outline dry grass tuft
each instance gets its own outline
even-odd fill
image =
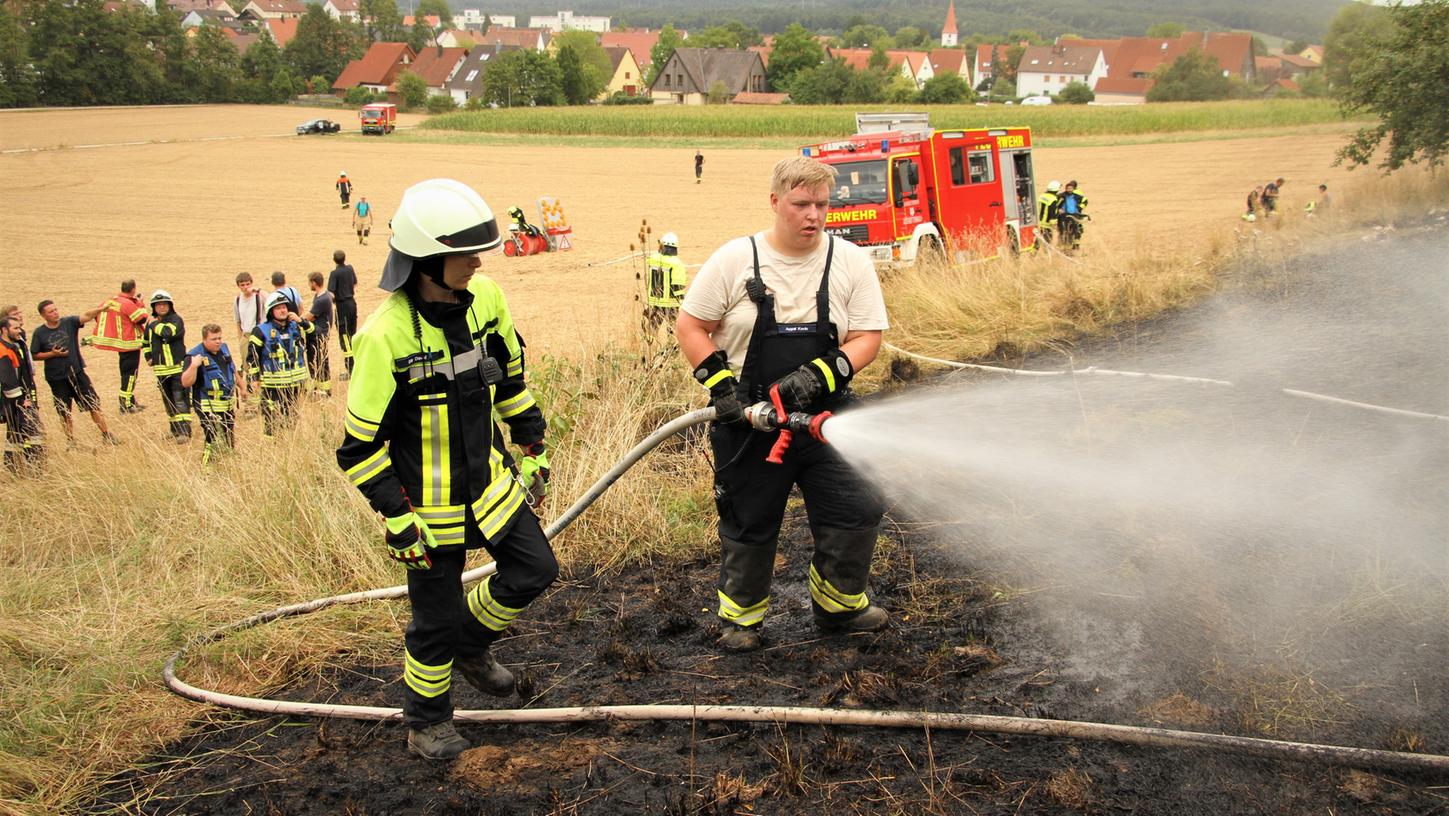
[[[1094,786],[1090,777],[1084,772],[1074,768],[1054,773],[1048,780],[1043,788],[1047,796],[1056,804],[1081,810],[1088,807],[1093,801]]]
[[[1176,727],[1202,728],[1214,720],[1213,710],[1208,706],[1179,692],[1177,692],[1150,704],[1140,712],[1143,717],[1155,725],[1164,725]]]

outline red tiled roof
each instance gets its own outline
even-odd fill
[[[226,27],[221,27],[222,32],[236,48],[239,54],[245,54],[250,47],[260,39],[260,34],[245,33],[241,33]]]
[[[1285,78],[1280,78],[1274,83],[1274,87],[1278,87],[1291,92],[1299,92],[1301,89],[1297,82],[1291,79]]]
[[[616,46],[628,47],[634,55],[642,70],[647,70],[651,61],[651,53],[660,36],[660,31],[613,31],[601,33],[600,44],[605,47]],[[686,36],[682,31],[680,36]]]
[[[949,48],[933,49],[929,54],[929,58],[935,75],[940,75],[944,73],[954,73],[959,75],[965,62],[965,53],[962,49]]]
[[[301,0],[249,0],[262,10],[267,12],[302,15],[306,10]]]
[[[1155,80],[1151,78],[1121,78],[1103,77],[1097,80],[1094,90],[1096,94],[1104,94],[1139,95],[1145,96],[1146,92],[1155,84]]]
[[[756,46],[749,46],[748,50],[758,53],[761,59],[762,63],[768,67],[769,57],[773,50],[773,43]]]
[[[846,65],[858,71],[868,70],[872,49],[858,48],[840,48],[830,50],[827,54],[833,58],[842,58]],[[899,70],[904,62],[913,75],[918,71],[919,59],[923,56],[917,52],[911,52],[899,50],[886,50],[889,68]]]
[[[429,87],[442,87],[459,63],[468,55],[468,49],[459,47],[439,47],[435,46],[422,49],[408,69],[424,78]]]
[[[477,41],[479,45],[508,45],[519,46],[534,50],[538,50],[540,34],[544,34],[543,40],[546,45],[549,38],[548,33],[541,29],[535,29],[525,28],[521,29],[505,28],[492,26],[487,33],[478,36]]]
[[[434,15],[426,15],[423,18],[427,25],[435,29],[441,25],[441,17]],[[417,20],[413,15],[405,15],[403,18],[403,26],[410,28],[416,24]]]
[[[974,73],[990,73],[993,60],[992,45],[987,45],[978,45],[976,53],[976,69]],[[1009,45],[995,45],[996,54],[1001,62],[1005,63],[1008,58]]]
[[[1299,68],[1312,69],[1320,68],[1321,64],[1300,56],[1288,54],[1282,54],[1279,58],[1282,62]]]
[[[360,0],[331,0],[333,7],[340,12],[355,12],[360,10]]]
[[[301,18],[286,18],[284,19],[270,19],[263,21],[278,46],[285,47],[296,35]]]
[[[415,56],[407,43],[378,42],[371,45],[363,57],[348,64],[333,84],[334,90],[345,90],[362,84],[386,86],[391,84],[403,64],[404,58],[410,63]]]

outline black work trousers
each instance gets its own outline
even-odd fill
[[[167,415],[172,436],[178,440],[191,438],[191,408],[188,390],[182,386],[180,373],[166,375],[158,375],[157,379],[164,409]]]
[[[331,393],[330,351],[327,344],[328,336],[319,330],[306,338],[306,351],[309,376],[312,381],[314,390],[323,393]]]
[[[353,367],[353,352],[352,348],[353,338],[357,329],[357,308],[355,299],[335,300],[336,324],[340,347],[346,370],[350,374]]]
[[[134,396],[136,387],[141,355],[141,350],[122,351],[118,352],[120,383],[119,399],[121,410],[128,410],[136,404]]]
[[[209,464],[218,454],[231,451],[235,445],[235,411],[220,412],[199,411],[199,421],[204,434],[205,446],[203,454],[203,464]]]
[[[276,388],[263,386],[261,390],[261,407],[263,418],[263,435],[269,438],[291,425],[293,412],[301,396],[302,389],[300,385]]]
[[[779,465],[765,460],[779,433],[762,433],[742,425],[724,425],[716,422],[711,425],[710,438],[716,467],[714,491],[718,513],[722,555],[719,588],[730,603],[721,602],[721,618],[745,627],[759,623],[767,606],[778,537],[792,486],[800,486],[816,548],[810,565],[831,592],[863,599],[883,504],[878,492],[828,445],[798,433]],[[846,614],[831,603],[830,608],[819,612]],[[812,575],[812,598],[820,598]]]
[[[483,544],[498,565],[498,571],[464,593],[460,577],[465,570],[466,550],[456,546],[430,550],[431,570],[408,570],[408,591],[413,616],[405,631],[406,654],[403,715],[408,725],[415,728],[449,720],[454,714],[450,691],[453,661],[476,657],[502,635],[500,614],[509,620],[543,592],[558,578],[558,564],[537,517],[525,506],[505,533],[486,545],[470,510],[467,520],[468,546]]]

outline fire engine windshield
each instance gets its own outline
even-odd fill
[[[887,166],[883,159],[832,164],[838,173],[831,194],[830,207],[841,207],[865,204],[881,204],[887,201]]]

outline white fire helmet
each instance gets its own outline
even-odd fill
[[[264,314],[263,320],[271,319],[271,313],[275,306],[280,305],[286,305],[290,311],[295,308],[290,298],[283,292],[279,290],[270,294],[265,301]]]
[[[1058,192],[1061,188],[1061,184],[1059,180],[1051,180],[1047,186],[1047,191],[1053,193]]]
[[[157,289],[151,296],[148,302],[153,314],[155,313],[155,305],[163,302],[168,304],[174,312],[175,308],[174,303],[171,295],[165,289]]]
[[[673,231],[664,233],[660,238],[659,241],[660,246],[678,249],[678,239],[676,234]]]
[[[492,211],[480,195],[468,186],[455,180],[438,178],[423,181],[407,189],[391,221],[393,233],[389,241],[390,250],[379,286],[386,291],[395,291],[403,286],[411,274],[414,261],[435,256],[483,252],[495,249],[501,244],[501,237]]]

